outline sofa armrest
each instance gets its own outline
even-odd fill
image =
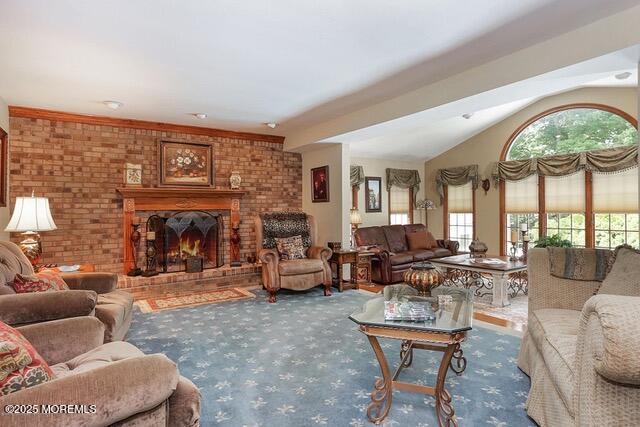
[[[92,290],[99,294],[107,293],[113,291],[117,288],[118,277],[117,274],[100,272],[90,272],[88,273],[67,273],[61,274],[62,279],[66,282],[70,289],[75,289]]]
[[[598,374],[613,382],[635,386],[640,386],[640,335],[637,331],[640,320],[640,297],[600,294],[594,296],[588,300],[582,311],[577,348],[577,361],[583,360],[581,365],[576,365],[580,369],[592,364]],[[588,375],[588,371],[580,373]],[[585,360],[592,357],[594,360]]]
[[[104,324],[95,317],[83,316],[28,325],[17,328],[34,347],[43,358],[51,365],[67,361],[91,350],[103,344],[104,334]]]
[[[37,426],[109,425],[139,413],[152,409],[167,401],[177,387],[179,375],[176,365],[161,353],[147,356],[128,358],[94,369],[60,378],[7,395],[0,397],[0,405],[39,405],[66,404],[95,406],[95,413],[42,414],[2,416],[3,427],[31,425]]]
[[[455,255],[458,253],[460,245],[458,241],[452,240],[444,240],[441,239],[437,240],[438,247],[447,249],[453,254],[451,255]]]
[[[569,309],[580,311],[584,306],[586,302],[598,289],[601,283],[596,281],[581,281],[559,278],[551,275],[550,270],[549,254],[546,248],[533,248],[528,253],[527,263],[528,279],[528,307],[530,315],[533,311],[540,309],[547,308]]]
[[[280,287],[279,273],[278,268],[279,260],[279,256],[276,250],[272,249],[261,249],[258,253],[258,258],[262,265],[262,278],[263,284],[267,289],[274,290],[278,290]]]
[[[316,259],[320,259],[324,262],[328,262],[329,258],[331,257],[333,253],[331,249],[327,247],[314,246],[309,248],[307,254],[308,258]]]
[[[79,290],[67,290],[63,291],[26,293],[0,296],[0,320],[10,325],[20,325],[73,317],[92,315],[97,301],[97,295],[95,291]]]
[[[195,427],[199,426],[201,401],[201,394],[199,389],[187,378],[180,376],[178,381],[176,390],[169,399],[169,421],[168,425],[172,427]]]

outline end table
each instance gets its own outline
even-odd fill
[[[330,265],[336,264],[336,277],[333,282],[334,286],[338,287],[339,293],[346,289],[358,289],[358,283],[371,283],[371,258],[374,253],[367,251],[359,251],[356,249],[340,249],[334,251],[329,261]],[[343,264],[351,264],[351,279],[347,281],[343,279]]]

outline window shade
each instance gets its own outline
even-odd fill
[[[448,209],[449,213],[473,213],[473,200],[472,202],[473,194],[472,183],[468,182],[467,184],[459,186],[447,185]]]
[[[638,213],[639,208],[638,199],[638,167],[623,171],[611,173],[593,173],[593,209],[595,213]]]
[[[409,212],[409,189],[404,189],[393,186],[389,192],[390,208],[390,214],[407,213]]]
[[[584,172],[582,171],[575,174],[557,177],[545,177],[545,211],[553,213],[583,213],[585,210],[585,179]]]
[[[524,179],[516,181],[505,181],[505,213],[527,213],[538,212],[538,175],[536,174]]]

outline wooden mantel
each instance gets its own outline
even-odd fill
[[[230,237],[230,261],[239,261],[239,244],[240,200],[246,192],[237,190],[221,190],[206,188],[189,188],[159,187],[155,188],[131,187],[122,187],[116,189],[123,199],[123,264],[125,273],[129,271],[134,267],[133,254],[133,249],[131,245],[132,224],[136,211],[161,210],[175,211],[184,210],[229,210],[231,226]],[[140,268],[143,260],[139,260],[138,265]]]

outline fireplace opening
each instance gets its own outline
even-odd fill
[[[154,231],[156,237],[155,244],[158,266],[162,272],[169,272],[184,271],[187,259],[198,258],[202,259],[203,268],[215,268],[223,265],[223,220],[221,214],[213,214],[203,211],[184,211],[165,216],[153,215],[149,217],[147,224],[148,231]]]

